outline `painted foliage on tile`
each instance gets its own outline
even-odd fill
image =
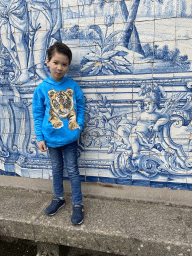
[[[34,132],[31,110],[32,95],[38,83],[50,74],[45,64],[47,47],[56,41],[62,41],[71,47],[73,54],[73,60],[68,75],[80,84],[84,92],[86,103],[86,125],[79,141],[79,166],[83,180],[115,183],[133,185],[182,187],[190,190],[192,181],[191,113],[192,105],[191,100],[192,94],[191,67],[192,51],[191,37],[192,15],[192,3],[188,0],[134,0],[130,1],[100,0],[50,0],[46,1],[24,0],[2,0],[0,4],[0,28],[1,34],[0,57],[0,98],[1,117],[0,126],[0,166],[2,174],[47,178],[51,178],[51,169],[48,154],[39,152]]]

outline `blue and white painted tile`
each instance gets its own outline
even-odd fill
[[[68,75],[76,80],[81,86],[84,92],[86,101],[86,125],[79,141],[79,164],[82,180],[95,181],[123,184],[192,189],[191,130],[192,88],[191,73],[192,69],[191,42],[192,3],[188,0],[179,1],[175,0],[138,0],[128,1],[78,0],[56,0],[43,3],[44,10],[34,1],[19,0],[15,1],[2,0],[0,8],[0,31],[1,35],[0,56],[0,111],[0,164],[1,174],[25,176],[33,178],[51,178],[51,168],[48,154],[39,152],[34,132],[31,109],[32,96],[35,88],[50,73],[45,65],[46,51],[47,47],[55,41],[62,41],[71,47],[73,54],[73,60]],[[13,11],[13,3],[18,12],[19,17]],[[6,3],[10,3],[9,9]]]

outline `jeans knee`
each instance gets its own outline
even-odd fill
[[[73,178],[79,177],[79,172],[78,168],[68,168],[68,175],[70,179]]]
[[[52,163],[52,172],[56,173],[57,172],[63,170],[63,164],[58,162],[59,163]]]

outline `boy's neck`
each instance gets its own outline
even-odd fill
[[[66,77],[64,75],[59,81],[55,80],[52,76],[50,76],[54,81],[58,83],[64,79],[62,78]]]

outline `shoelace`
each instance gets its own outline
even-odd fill
[[[83,212],[83,208],[80,206],[73,206],[73,210],[77,212],[78,213],[79,213]]]
[[[52,202],[52,204],[58,203],[59,201],[59,199],[53,199]]]

